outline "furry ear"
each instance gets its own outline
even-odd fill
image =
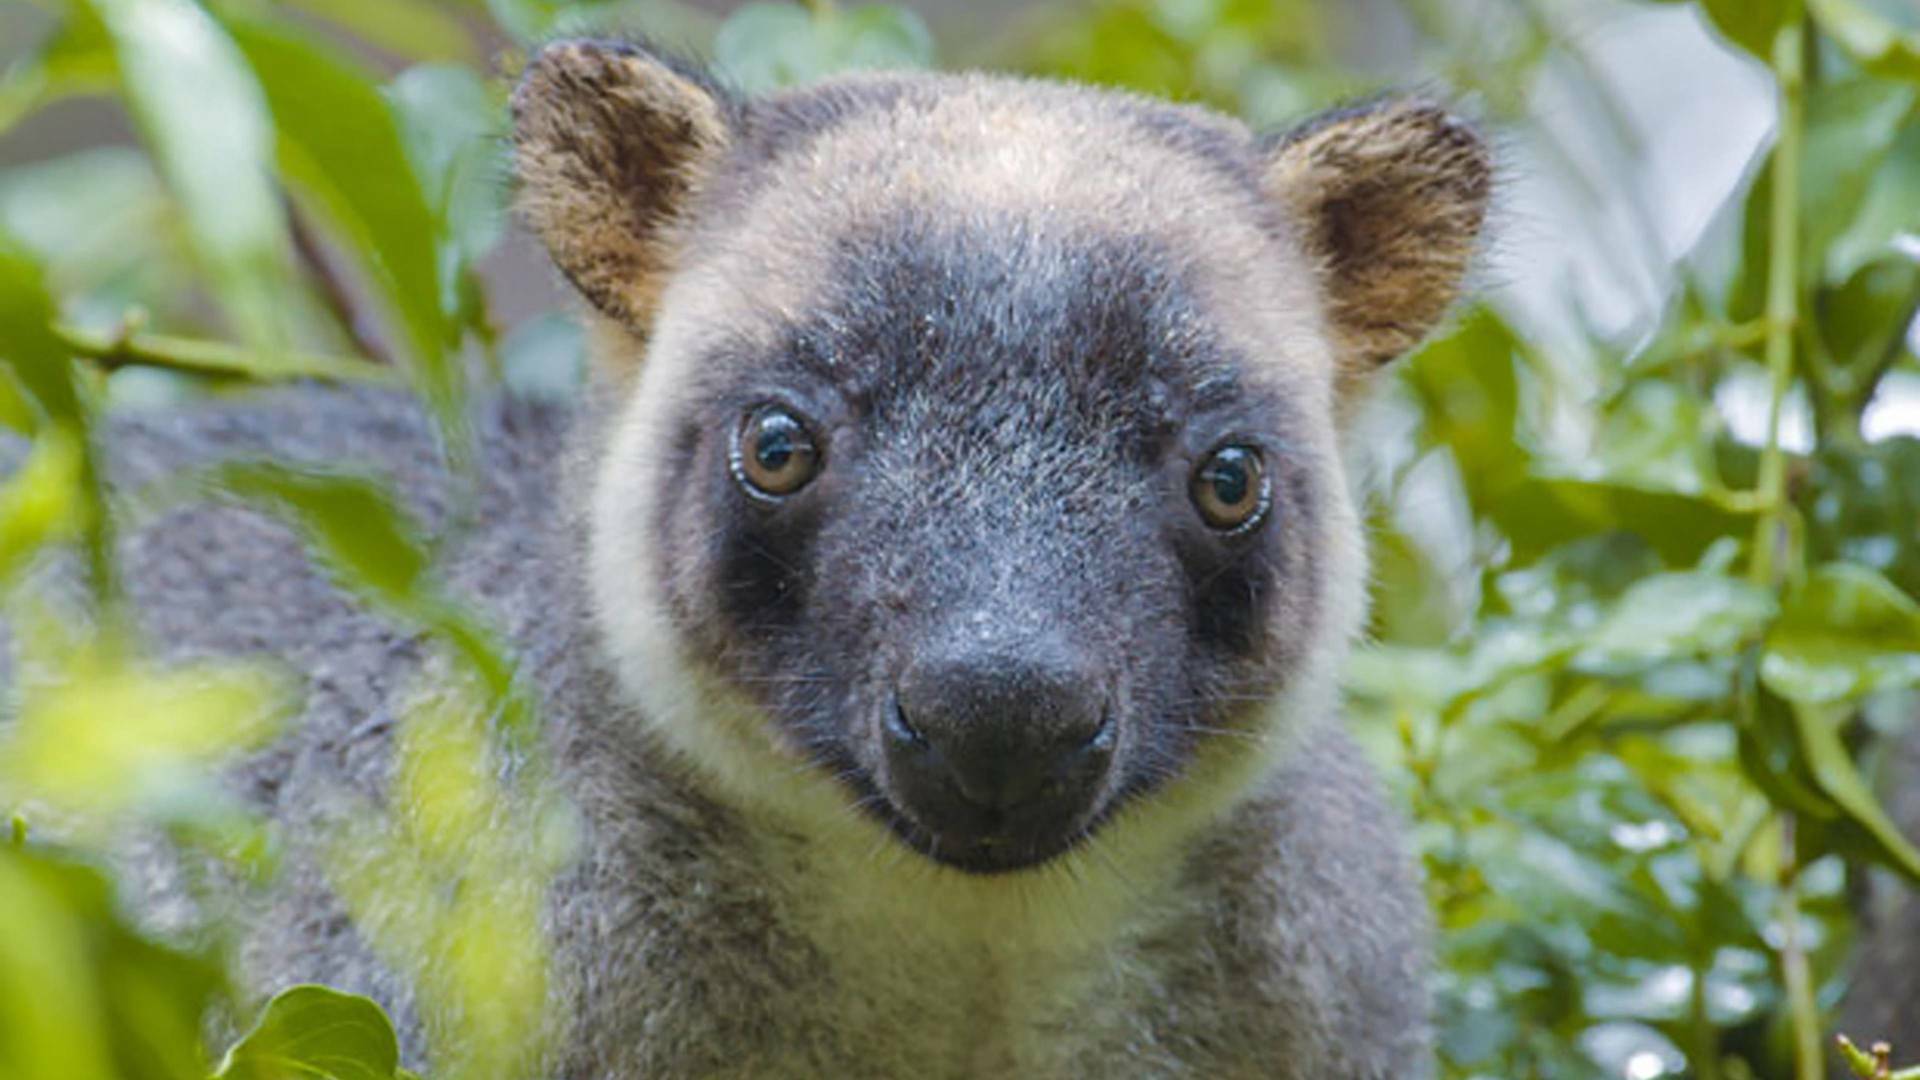
[[[1478,247],[1492,184],[1489,148],[1473,128],[1435,104],[1417,99],[1388,99],[1324,115],[1283,136],[1268,150],[1264,171],[1265,190],[1289,209],[1320,272],[1330,322],[1348,379],[1358,377],[1414,347],[1433,329],[1460,294]]]
[[[513,95],[514,148],[521,214],[548,249],[557,266],[598,310],[637,332],[645,333],[674,255],[682,214],[731,141],[735,103],[699,72],[627,43],[570,39],[546,45],[531,59]]]

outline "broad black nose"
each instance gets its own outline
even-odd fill
[[[1048,818],[1071,824],[1099,790],[1113,756],[1116,741],[1106,688],[1091,667],[1068,648],[1043,646],[946,656],[915,664],[900,678],[894,708],[884,723],[884,738],[895,790],[928,829],[962,840],[1005,830],[1013,817]],[[1031,821],[1019,830],[1044,829],[1045,821]]]

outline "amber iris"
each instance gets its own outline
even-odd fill
[[[766,496],[784,496],[800,490],[818,474],[821,458],[817,445],[804,424],[791,413],[779,407],[770,406],[755,411],[746,418],[739,432],[732,457],[736,478],[754,492]]]
[[[1250,528],[1259,522],[1269,504],[1269,490],[1263,462],[1258,451],[1246,446],[1230,445],[1216,450],[1195,470],[1191,483],[1191,497],[1202,518],[1213,528],[1228,531]]]

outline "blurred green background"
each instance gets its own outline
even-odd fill
[[[1400,370],[1362,424],[1375,540],[1375,616],[1350,680],[1354,721],[1411,814],[1443,937],[1436,991],[1443,1077],[1810,1077],[1824,1074],[1865,890],[1920,878],[1920,857],[1875,797],[1920,697],[1920,371],[1914,344],[1920,281],[1920,6],[1906,0],[1121,0],[844,5],[603,0],[8,0],[0,5],[0,419],[23,464],[0,480],[0,582],[13,631],[8,698],[0,718],[0,846],[0,1077],[169,1076],[396,1075],[392,1035],[371,1003],[313,988],[280,998],[236,1051],[201,1035],[225,993],[220,926],[137,926],[113,906],[100,855],[138,827],[254,874],[271,874],[272,831],[219,796],[217,764],[273,737],[288,689],[253,668],[159,670],[117,620],[111,535],[126,510],[99,485],[93,450],[102,417],[295,378],[407,384],[432,406],[454,465],[465,460],[464,402],[498,389],[563,398],[580,382],[581,342],[553,273],[504,212],[503,103],[509,76],[531,44],[556,34],[629,30],[713,60],[731,83],[760,92],[852,67],[987,67],[1088,80],[1214,105],[1267,129],[1385,86],[1437,88],[1483,120],[1502,148],[1500,206],[1474,306]],[[450,643],[480,677],[474,693],[510,699],[505,663],[413,573],[429,552],[378,488],[256,469],[224,480],[300,525],[345,581]],[[429,989],[475,1020],[435,1048],[433,1075],[509,1075],[528,1052],[487,1019],[538,996],[537,955],[488,949]],[[423,816],[474,832],[490,807],[538,797],[493,778],[491,734],[426,715],[409,745]],[[532,923],[535,881],[515,906],[453,911],[379,932],[474,943]],[[80,551],[93,570],[85,618],[46,609],[19,584],[60,549]],[[496,852],[460,872],[511,877],[516,871]],[[342,890],[409,887],[365,872]]]

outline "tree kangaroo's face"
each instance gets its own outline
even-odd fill
[[[1357,619],[1362,562],[1335,427],[1363,372],[1416,342],[1452,300],[1478,231],[1487,185],[1486,159],[1474,135],[1430,106],[1395,101],[1331,118],[1270,145],[1211,115],[1093,91],[990,79],[866,78],[768,101],[736,102],[647,53],[611,44],[560,43],[537,56],[515,101],[525,210],[560,265],[603,316],[602,356],[617,403],[593,493],[592,585],[609,648],[631,691],[672,742],[747,794],[809,777],[928,857],[970,872],[1010,871],[1046,862],[1195,771],[1202,757],[1251,756],[1286,728],[1290,687],[1324,683]]]

